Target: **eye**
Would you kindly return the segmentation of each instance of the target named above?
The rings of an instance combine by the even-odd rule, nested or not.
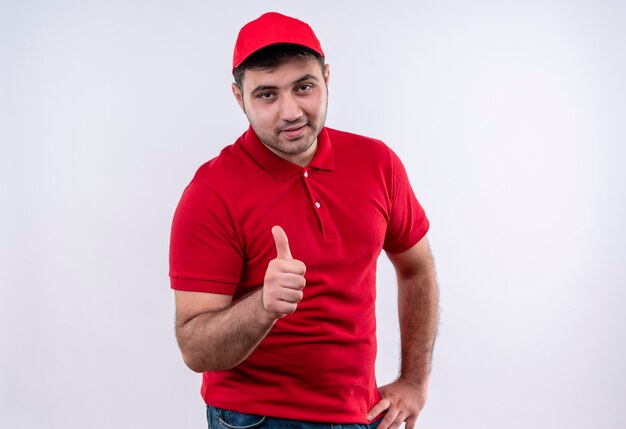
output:
[[[257,96],[258,99],[265,101],[269,101],[273,100],[274,96],[275,95],[271,92],[262,92],[264,93],[259,93]]]
[[[306,83],[308,84],[302,84],[297,87],[297,92],[300,93],[306,93],[310,92],[313,88],[313,86],[314,85]]]

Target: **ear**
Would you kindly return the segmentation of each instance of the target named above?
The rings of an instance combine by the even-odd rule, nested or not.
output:
[[[234,96],[237,102],[244,113],[245,113],[245,109],[244,104],[242,91],[236,83],[232,83],[231,88]]]
[[[329,64],[325,64],[323,74],[326,85],[327,87],[329,83],[330,73],[330,68]]]

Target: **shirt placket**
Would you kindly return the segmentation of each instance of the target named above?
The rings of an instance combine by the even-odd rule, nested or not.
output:
[[[332,224],[325,202],[321,199],[314,183],[314,170],[305,167],[302,172],[302,180],[308,192],[310,203],[316,215],[321,232],[324,238],[329,239],[337,238],[334,228],[332,228]]]

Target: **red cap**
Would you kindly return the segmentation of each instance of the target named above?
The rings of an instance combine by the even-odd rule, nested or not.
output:
[[[303,46],[316,52],[323,57],[324,55],[319,41],[309,25],[299,20],[274,12],[269,12],[262,15],[258,18],[246,24],[240,31],[235,45],[233,57],[233,70],[252,54],[257,51],[268,46],[276,44],[293,44]]]

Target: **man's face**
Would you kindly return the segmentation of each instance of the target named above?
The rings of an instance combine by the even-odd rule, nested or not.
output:
[[[242,84],[243,92],[233,83],[233,92],[256,134],[267,147],[279,156],[301,166],[307,165],[312,158],[317,147],[317,137],[325,123],[327,108],[327,85],[329,77],[329,68],[327,64],[322,72],[318,59],[312,58],[286,62],[273,70],[260,70],[250,69],[245,71]]]

